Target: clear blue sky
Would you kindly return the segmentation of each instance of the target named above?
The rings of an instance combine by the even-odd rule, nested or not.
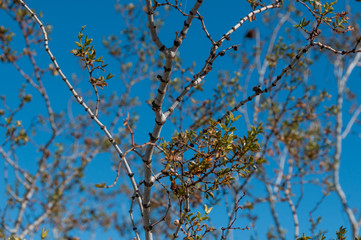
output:
[[[27,2],[32,9],[43,12],[42,21],[54,26],[51,36],[50,47],[63,71],[70,78],[72,72],[85,78],[85,74],[80,70],[77,59],[72,56],[70,50],[75,48],[74,42],[81,27],[86,25],[85,33],[94,39],[93,43],[96,47],[98,54],[103,55],[109,66],[106,68],[116,76],[120,74],[118,63],[110,57],[102,46],[102,38],[111,34],[119,34],[123,24],[114,9],[115,1],[78,0],[74,1],[65,0],[60,2],[34,0]],[[361,210],[361,165],[359,147],[361,142],[359,136],[351,135],[344,142],[341,172],[341,182],[352,206]],[[200,11],[207,19],[208,30],[215,36],[220,36],[227,31],[242,17],[247,13],[248,9],[244,9],[239,0],[228,0],[224,2],[217,0],[209,0],[204,3]],[[190,29],[189,34],[180,50],[185,64],[190,66],[194,60],[200,67],[209,53],[210,45],[199,28],[199,24],[195,22]],[[330,231],[328,238],[334,237],[334,231],[342,225],[348,227],[347,220],[340,207],[340,202],[332,193],[315,214],[324,217],[319,228]],[[7,94],[9,102],[16,101],[20,75],[16,71],[11,65],[0,64],[0,70],[3,74],[1,81],[0,95]],[[67,104],[64,100],[71,96],[67,88],[59,77],[50,79],[47,83],[48,91],[54,106],[59,110],[66,110]],[[110,172],[110,162],[100,164],[100,160],[90,165],[88,173],[91,178],[92,183],[111,182],[114,176],[108,173],[105,180],[103,172]],[[138,141],[146,141],[148,137],[147,133],[152,129],[154,122],[148,120],[155,118],[150,108],[144,106],[137,130]],[[168,19],[160,34],[161,39],[169,43],[173,39],[175,32],[181,28],[184,20],[180,17]],[[261,204],[254,210],[262,214],[258,224],[258,230],[262,235],[272,221],[267,204]],[[308,199],[300,207],[301,232],[309,232],[308,211],[315,203],[314,199]],[[335,91],[335,81],[329,75],[327,80],[322,77],[323,69],[313,75],[311,80],[322,87],[326,87],[331,91]],[[293,227],[290,223],[289,209],[283,204],[279,204],[282,225],[288,229],[288,239],[292,239]],[[228,70],[233,61],[224,59],[216,61],[214,71],[207,76],[207,83],[210,87],[215,84],[217,70],[221,70],[225,64]],[[361,100],[360,90],[359,71],[356,71],[349,80],[350,88],[355,90],[358,99]],[[232,40],[239,38],[241,43],[246,30],[256,26],[260,26],[260,21],[252,25],[248,22],[232,36]],[[15,27],[17,26],[0,10],[0,25]],[[38,51],[37,58],[42,66],[47,66],[50,62],[48,56],[43,52]],[[306,194],[320,197],[320,189],[316,187],[307,187]],[[248,231],[240,231],[235,233],[235,239],[249,239],[245,237],[252,233],[252,229]],[[148,94],[149,87],[139,86],[134,94],[144,95]],[[168,136],[173,132],[172,126],[168,125],[164,127],[163,136]],[[3,179],[0,178],[0,205],[4,204],[2,196],[4,189]],[[45,110],[43,106],[37,106],[36,101],[28,111],[34,111],[34,108],[41,112]],[[214,209],[213,214],[221,216],[221,205]],[[20,35],[15,40],[14,44],[23,44]],[[240,219],[240,227],[248,224],[247,220]],[[115,88],[104,89],[103,94],[111,93]],[[184,4],[192,5],[193,1],[188,0],[183,0]],[[361,5],[356,3],[353,9],[361,9]],[[262,29],[262,34],[269,33],[270,29]],[[0,176],[2,173],[3,161],[0,161]],[[265,189],[254,189],[263,193]],[[321,65],[326,67],[326,62],[322,61]],[[356,126],[355,130],[360,130],[360,126]],[[31,123],[24,120],[25,125]],[[215,222],[220,225],[223,221]],[[24,117],[28,112],[23,112]],[[24,152],[24,157],[28,154]],[[102,239],[99,234],[98,239]]]

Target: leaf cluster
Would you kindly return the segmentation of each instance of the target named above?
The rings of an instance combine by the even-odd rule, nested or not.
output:
[[[324,4],[321,0],[303,0],[301,1],[297,1],[303,3],[315,18],[319,25],[321,23],[328,26],[335,32],[339,34],[344,33],[348,31],[352,31],[354,29],[350,26],[346,27],[345,26],[348,22],[347,12],[334,12],[334,6],[337,2],[337,0],[330,3],[326,1]],[[295,28],[299,28],[303,29],[306,33],[311,34],[313,30],[306,30],[305,27],[307,27],[311,21],[310,19],[302,18],[298,24],[294,25]]]
[[[88,69],[90,76],[90,82],[93,86],[94,85],[103,89],[103,87],[108,85],[106,81],[110,79],[114,76],[110,72],[106,77],[102,76],[93,77],[92,74],[94,71],[98,69],[104,72],[105,72],[105,68],[108,64],[104,64],[104,61],[102,56],[98,57],[96,56],[96,52],[94,48],[91,44],[93,40],[86,35],[84,42],[82,42],[83,36],[83,31],[85,27],[84,25],[78,35],[79,42],[75,42],[78,48],[76,49],[71,50],[71,54],[72,52],[76,57],[80,57],[81,61],[86,65],[84,66]],[[95,67],[95,63],[101,64]]]
[[[210,219],[209,215],[213,207],[208,208],[207,205],[204,205],[204,212],[206,212],[202,215],[198,210],[197,213],[188,213],[185,218],[186,222],[185,227],[186,225],[186,229],[182,231],[187,235],[184,239],[185,240],[197,240],[204,239],[204,236],[209,232],[211,232],[215,230],[213,227],[209,227],[206,222],[206,221]]]
[[[178,198],[184,198],[187,194],[201,191],[206,199],[213,198],[215,193],[224,187],[230,187],[236,176],[245,177],[249,172],[249,168],[261,163],[262,159],[255,158],[254,155],[260,150],[260,146],[258,142],[258,135],[263,133],[262,126],[253,127],[248,131],[248,135],[241,137],[236,134],[237,129],[233,124],[238,120],[240,116],[234,117],[232,113],[221,123],[215,126],[212,121],[211,127],[198,133],[191,131],[182,132],[175,135],[170,143],[164,142],[162,147],[165,151],[164,168],[163,173],[168,175],[171,182],[171,189]]]
[[[337,238],[335,239],[340,240],[344,240],[348,237],[346,237],[347,230],[342,225],[337,232],[336,230],[336,236]],[[299,238],[296,239],[298,240],[305,240],[312,239],[311,237],[307,236],[306,237],[304,233],[303,232],[303,236]],[[325,240],[326,238],[324,234],[318,239],[321,240]],[[360,240],[361,238],[361,237],[360,238],[356,238],[353,240]]]

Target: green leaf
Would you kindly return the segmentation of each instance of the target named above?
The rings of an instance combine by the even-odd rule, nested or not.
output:
[[[116,75],[111,75],[113,74],[109,73],[106,78],[106,80],[110,79]]]
[[[311,239],[311,237],[305,236],[304,232],[303,235],[303,236],[299,238],[296,239],[299,240],[306,240]]]
[[[345,235],[347,231],[346,232],[346,227],[345,229],[342,225],[339,229],[339,231],[336,231],[336,233],[337,239],[342,240],[346,239]]]
[[[41,234],[41,239],[45,239],[49,231],[50,230],[45,230],[43,227]]]
[[[208,214],[212,211],[213,207],[208,208],[207,205],[204,205],[204,210],[206,214]]]
[[[94,61],[99,62],[103,62],[102,58],[104,57],[102,56],[98,58]]]
[[[94,39],[88,39],[88,35],[85,41],[85,45],[87,46],[91,44],[93,40]]]
[[[78,47],[82,47],[82,44],[78,42],[75,42],[75,43]]]
[[[236,127],[232,127],[228,130],[231,132],[235,132],[233,131],[237,130]]]
[[[234,118],[234,122],[238,120],[241,116],[242,115],[239,115]]]
[[[78,50],[76,49],[74,49],[69,52],[75,55],[76,55],[78,54]]]
[[[233,120],[234,118],[233,114],[234,113],[230,112],[229,115],[230,120]]]
[[[101,183],[99,184],[95,184],[95,187],[99,188],[103,188],[107,185],[105,183]]]
[[[80,41],[83,36],[83,33],[82,33],[84,29],[86,26],[82,26],[81,30],[78,35],[78,38]]]

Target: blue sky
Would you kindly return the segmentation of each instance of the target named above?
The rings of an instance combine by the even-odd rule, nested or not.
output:
[[[99,55],[104,55],[105,62],[110,65],[106,68],[116,76],[109,88],[105,88],[102,94],[109,94],[120,86],[115,80],[120,73],[118,63],[109,56],[102,45],[103,36],[107,36],[111,34],[119,34],[124,24],[114,9],[115,1],[101,1],[92,0],[64,1],[58,2],[40,0],[27,2],[31,8],[43,12],[42,21],[53,26],[49,45],[64,73],[70,78],[72,73],[76,73],[78,77],[86,79],[86,73],[81,71],[77,60],[69,51],[75,48],[74,42],[81,27],[86,25],[85,33],[94,39],[93,43]],[[361,195],[361,180],[359,154],[357,150],[360,145],[360,136],[352,135],[344,141],[341,171],[341,182],[348,197],[350,205],[360,209]],[[200,11],[207,19],[207,27],[216,39],[231,28],[241,17],[245,16],[249,9],[245,9],[240,1],[229,0],[225,3],[214,0],[209,0],[204,3]],[[185,65],[192,65],[194,60],[199,70],[209,53],[210,45],[196,21],[192,26],[186,39],[180,49],[180,53]],[[340,207],[340,202],[332,193],[315,214],[324,217],[320,226],[321,229],[329,231],[328,238],[334,237],[334,232],[342,225],[347,226],[347,220]],[[17,98],[17,90],[21,84],[16,80],[21,77],[12,66],[0,63],[0,71],[5,74],[1,80],[4,87],[0,88],[0,95],[7,95],[9,104],[15,102]],[[54,106],[58,110],[66,110],[66,100],[71,96],[61,78],[48,78],[45,83]],[[99,171],[100,167],[109,172],[110,162],[98,157],[89,167],[88,173],[90,183],[112,182],[114,176],[110,173],[104,178],[103,171]],[[143,107],[137,130],[137,141],[142,142],[148,140],[148,133],[153,126],[154,115],[149,107]],[[161,39],[169,46],[174,37],[175,32],[182,27],[184,19],[180,16],[172,17],[173,11],[160,32]],[[325,78],[324,73],[327,64],[325,58],[321,63],[322,69],[312,75],[311,80],[320,86],[328,88],[330,92],[335,91],[335,82],[331,75]],[[216,84],[217,71],[225,67],[234,68],[232,60],[217,59],[215,63],[213,72],[207,76],[206,83],[210,89]],[[262,204],[255,210],[260,213],[265,213],[258,224],[258,231],[263,234],[271,221],[267,204]],[[289,218],[289,209],[280,203],[279,206],[282,225],[289,230],[288,239],[292,239],[292,226]],[[248,29],[261,25],[261,21],[252,24],[248,22],[232,36],[233,44],[241,42]],[[134,95],[139,95],[141,100],[145,100],[144,96],[148,94],[150,83],[146,82],[135,88]],[[351,89],[355,89],[357,94],[361,86],[359,79],[359,70],[351,76],[349,83]],[[40,112],[46,111],[44,107],[34,102],[30,108],[18,116],[25,119],[27,114],[35,109]],[[309,232],[308,214],[300,214],[301,226],[301,232]],[[38,53],[37,58],[41,66],[47,66],[50,62],[46,53],[40,50]],[[4,12],[0,11],[0,23],[10,27],[16,28],[15,22],[10,21]],[[306,189],[308,194],[320,197],[320,188],[311,186]],[[248,234],[252,233],[251,229],[249,232],[243,231],[235,232],[235,239],[246,239]],[[307,211],[314,205],[315,201],[307,200],[301,206],[301,213],[303,208]],[[163,136],[170,136],[173,132],[173,127],[169,124],[163,129]],[[212,214],[218,216],[222,214],[221,206],[217,206]],[[14,44],[23,44],[20,35],[15,37]],[[189,0],[183,0],[185,8],[190,6],[193,1]],[[249,224],[246,219],[240,219],[240,226]],[[268,34],[272,29],[263,28],[261,34]],[[0,193],[4,192],[2,180],[0,178]],[[353,4],[354,9],[360,9],[360,5]],[[74,111],[80,111],[80,107],[74,106]],[[24,151],[22,157],[26,158],[28,152]],[[0,171],[3,167],[3,161],[0,161]],[[245,47],[253,47],[249,42]],[[255,189],[255,191],[263,192],[263,189]],[[3,199],[0,195],[0,206]],[[28,68],[25,61],[23,67]],[[16,92],[16,94],[8,94],[10,92]],[[360,100],[361,94],[356,97]],[[24,124],[29,124],[26,119]],[[31,167],[31,162],[26,163]]]

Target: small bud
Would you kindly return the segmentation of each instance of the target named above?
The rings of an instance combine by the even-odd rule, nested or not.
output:
[[[246,38],[251,38],[249,39],[255,38],[256,33],[254,29],[249,30],[246,34],[245,37]]]
[[[135,7],[133,3],[129,3],[127,7],[129,11],[135,10],[134,9]]]

